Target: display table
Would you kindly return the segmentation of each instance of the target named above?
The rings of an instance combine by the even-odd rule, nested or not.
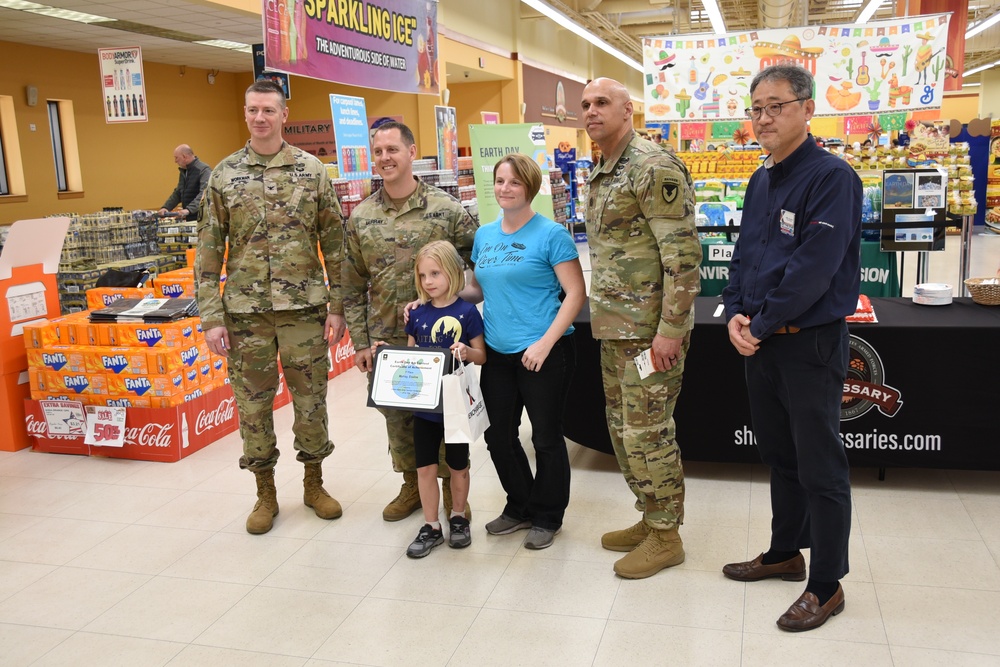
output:
[[[1000,449],[996,445],[1000,428],[1000,344],[1000,307],[979,306],[964,297],[945,307],[920,306],[901,298],[872,298],[878,324],[851,324],[853,370],[846,384],[855,394],[845,397],[841,432],[851,465],[878,467],[915,467],[1000,470]],[[696,324],[685,368],[683,387],[675,412],[678,440],[685,460],[756,463],[760,461],[753,440],[742,358],[730,344],[723,316],[714,318],[719,297],[699,297],[696,301]],[[576,324],[578,364],[564,423],[567,437],[598,450],[611,452],[606,426],[600,376],[598,342],[592,340],[587,309]]]
[[[897,297],[901,295],[896,252],[881,252],[879,241],[863,241],[861,247],[861,293],[873,297]],[[702,239],[703,260],[700,268],[701,288],[701,296],[719,296],[729,280],[729,264],[734,243],[718,238]]]

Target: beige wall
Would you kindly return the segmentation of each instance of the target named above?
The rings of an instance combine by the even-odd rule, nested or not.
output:
[[[980,75],[981,86],[979,88],[979,99],[978,116],[984,118],[992,114],[996,117],[1000,108],[1000,67],[996,67],[983,71]]]
[[[954,119],[964,124],[974,119],[979,117],[979,102],[980,96],[977,92],[969,93],[945,94],[942,101],[941,114],[941,119],[948,120]]]
[[[159,207],[177,184],[177,169],[172,160],[172,152],[179,143],[189,143],[203,160],[212,165],[241,144],[239,96],[236,74],[219,73],[213,86],[207,83],[207,70],[189,67],[182,78],[178,67],[144,62],[149,123],[105,124],[97,55],[0,42],[0,62],[19,64],[0,68],[0,95],[12,96],[27,198],[0,198],[0,224],[66,212],[90,212],[114,205],[130,209]],[[49,130],[46,101],[56,99],[73,101],[83,187],[82,197],[61,198],[57,190]],[[26,103],[25,86],[38,87],[38,105],[29,108]]]

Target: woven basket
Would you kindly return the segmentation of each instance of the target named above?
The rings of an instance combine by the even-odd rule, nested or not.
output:
[[[969,278],[964,281],[965,286],[969,291],[974,302],[981,305],[1000,305],[1000,281],[995,277],[993,278]]]

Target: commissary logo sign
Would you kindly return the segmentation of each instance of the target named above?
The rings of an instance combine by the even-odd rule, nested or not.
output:
[[[899,390],[885,384],[885,370],[881,359],[876,350],[866,341],[851,334],[849,344],[849,362],[843,392],[841,411],[841,420],[846,421],[861,417],[875,407],[887,417],[893,417],[903,404]]]

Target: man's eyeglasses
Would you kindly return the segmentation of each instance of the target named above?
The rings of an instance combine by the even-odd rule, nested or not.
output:
[[[760,118],[763,112],[770,117],[775,117],[780,115],[783,106],[790,103],[808,100],[810,98],[796,98],[796,99],[780,103],[774,103],[761,107],[757,106],[745,109],[745,114],[747,118],[755,120]]]

